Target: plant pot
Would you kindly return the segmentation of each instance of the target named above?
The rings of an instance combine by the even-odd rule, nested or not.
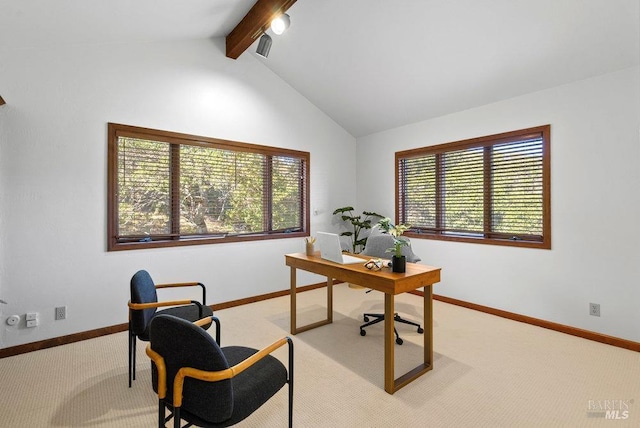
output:
[[[404,273],[406,270],[406,258],[407,257],[403,256],[398,257],[394,255],[392,258],[392,271],[395,272],[400,273]]]

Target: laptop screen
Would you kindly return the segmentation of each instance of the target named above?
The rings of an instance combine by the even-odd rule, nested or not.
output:
[[[317,232],[317,239],[321,254],[321,258],[332,261],[338,263],[342,263],[342,254],[339,237],[337,234],[324,232]]]

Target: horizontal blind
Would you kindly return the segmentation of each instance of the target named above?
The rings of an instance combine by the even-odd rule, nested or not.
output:
[[[450,152],[442,155],[443,182],[441,196],[443,200],[443,222],[441,230],[449,232],[468,234],[482,234],[484,230],[484,211],[483,207],[484,189],[484,172],[483,147]]]
[[[261,154],[226,150],[202,146],[180,145],[180,234],[184,236],[193,235],[254,233],[263,231],[263,214],[264,200],[268,198],[264,191],[264,178],[265,156]]]
[[[236,151],[198,145],[170,143],[125,137],[118,137],[118,183],[117,188],[118,220],[117,239],[127,241],[175,237],[192,238],[206,236],[227,236],[265,233],[302,231],[305,223],[306,167],[305,159],[289,156],[270,155],[248,151]],[[171,214],[179,212],[179,228],[171,232]],[[172,196],[172,184],[175,180],[179,192]],[[177,169],[172,169],[172,162],[177,158]],[[172,159],[172,146],[178,149],[174,154]]]
[[[492,179],[492,215],[491,220],[493,232],[504,235],[508,238],[528,238],[533,239],[542,237],[543,219],[543,188],[542,141],[541,137],[529,140],[498,144],[492,147],[491,175]]]
[[[305,206],[303,196],[305,193],[304,184],[305,174],[303,161],[297,158],[281,156],[272,156],[272,184],[271,188],[273,204],[273,208],[271,217],[272,221],[272,229],[276,231],[287,230],[285,231],[301,230],[303,226],[303,221],[305,214],[303,208]]]
[[[116,232],[117,237],[127,236],[141,239],[153,235],[169,235],[171,206],[170,197],[170,144],[161,142],[125,137],[118,137],[118,150],[117,193],[118,228]]]
[[[423,157],[404,159],[398,164],[401,178],[399,185],[399,203],[402,208],[400,210],[401,216],[400,223],[412,225],[423,228],[436,229],[436,155],[429,155]]]

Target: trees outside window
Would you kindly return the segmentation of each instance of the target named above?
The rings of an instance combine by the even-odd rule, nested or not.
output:
[[[149,129],[109,123],[108,248],[112,250],[213,243],[308,236],[309,212],[309,153]]]
[[[412,225],[407,235],[413,237],[541,248],[551,249],[550,210],[550,125],[538,127],[451,143],[410,150],[396,153],[396,207],[398,222]]]

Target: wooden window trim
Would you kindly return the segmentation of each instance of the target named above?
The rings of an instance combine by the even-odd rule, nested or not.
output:
[[[107,250],[112,251],[196,245],[254,241],[272,239],[284,239],[309,236],[310,214],[310,152],[266,146],[160,130],[132,126],[113,123],[108,123],[107,208]],[[163,240],[144,242],[119,242],[116,236],[118,217],[117,187],[118,179],[118,160],[117,143],[120,136],[144,139],[152,138],[156,141],[171,143],[173,148],[179,144],[185,144],[262,154],[268,156],[296,157],[303,160],[303,182],[301,210],[302,230],[298,231],[273,231],[260,233],[219,237],[209,237],[181,239],[176,233],[179,227],[179,217],[175,214],[179,208],[175,203],[171,218],[177,220],[170,225],[172,233]],[[171,174],[179,174],[179,158],[171,156]],[[171,190],[172,194],[179,192],[179,188],[175,186]],[[266,186],[272,186],[270,181]]]
[[[540,126],[454,142],[396,152],[395,157],[395,174],[396,180],[395,215],[397,223],[403,223],[404,216],[401,196],[400,169],[400,160],[428,155],[436,155],[436,195],[442,195],[440,189],[443,183],[440,155],[448,152],[479,147],[488,147],[498,144],[523,140],[529,137],[541,135],[542,145],[542,241],[535,241],[513,240],[491,234],[483,237],[474,237],[437,233],[422,233],[418,230],[408,230],[405,235],[412,238],[508,246],[543,249],[551,249],[551,182],[550,137],[551,129],[550,125]],[[488,152],[485,150],[484,160],[485,164],[485,171],[484,218],[485,224],[490,221],[487,202],[492,197],[485,190],[492,188],[486,184],[491,178],[486,168]],[[442,200],[436,196],[436,228],[441,229]]]

